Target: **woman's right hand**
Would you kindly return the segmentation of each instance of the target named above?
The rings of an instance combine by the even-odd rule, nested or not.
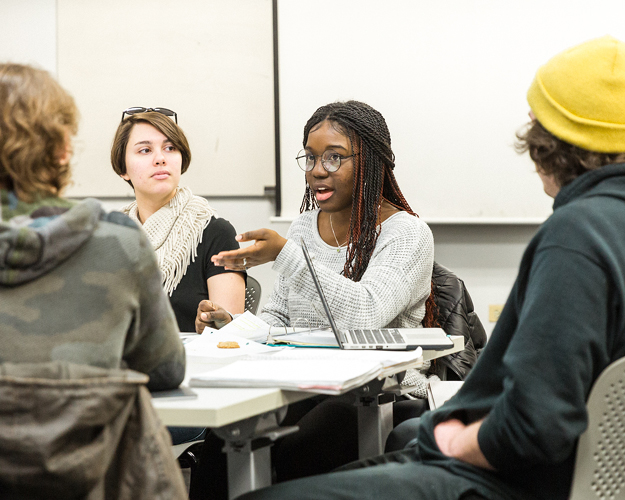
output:
[[[209,300],[202,300],[198,306],[195,323],[196,333],[201,334],[207,326],[211,328],[219,329],[226,325],[233,320],[231,316],[227,311],[217,304],[212,302]]]
[[[236,237],[236,241],[243,242],[255,240],[254,244],[240,249],[228,251],[223,251],[211,257],[212,262],[217,266],[223,266],[228,270],[235,270],[240,271],[275,260],[287,241],[275,231],[268,229],[260,229],[241,234]]]

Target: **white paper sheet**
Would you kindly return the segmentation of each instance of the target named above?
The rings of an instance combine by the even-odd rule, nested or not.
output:
[[[281,348],[267,346],[233,333],[225,332],[223,330],[206,330],[203,334],[198,336],[192,340],[188,341],[185,345],[187,356],[217,358],[227,358],[253,354],[275,352]],[[237,342],[240,348],[221,348],[217,347],[219,342]]]

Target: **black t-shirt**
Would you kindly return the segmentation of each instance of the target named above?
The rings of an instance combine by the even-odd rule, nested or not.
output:
[[[197,246],[197,255],[194,261],[190,262],[185,274],[169,299],[173,309],[181,332],[195,332],[195,321],[197,309],[199,302],[208,298],[207,279],[222,273],[234,271],[227,271],[222,267],[215,266],[211,261],[212,256],[222,251],[238,249],[239,245],[235,238],[236,232],[233,226],[225,219],[212,217],[210,222],[204,231],[201,243]]]

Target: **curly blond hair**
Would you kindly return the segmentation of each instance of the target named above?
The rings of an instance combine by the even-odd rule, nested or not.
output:
[[[70,137],[76,134],[78,123],[78,112],[74,100],[54,79],[48,72],[25,65],[15,64],[0,64],[0,184],[16,193],[19,199],[29,202],[42,197],[59,196],[70,180],[70,168],[68,162],[63,160],[69,144]]]

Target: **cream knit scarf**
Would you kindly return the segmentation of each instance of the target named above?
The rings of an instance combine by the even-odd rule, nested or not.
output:
[[[216,213],[204,198],[194,196],[188,187],[178,188],[174,197],[164,206],[148,218],[142,226],[156,253],[159,267],[162,273],[163,287],[170,297],[184,275],[191,261],[195,261],[197,254],[197,246],[202,240],[203,232],[213,215],[217,217]],[[141,226],[138,216],[138,208],[135,200],[121,210]]]

